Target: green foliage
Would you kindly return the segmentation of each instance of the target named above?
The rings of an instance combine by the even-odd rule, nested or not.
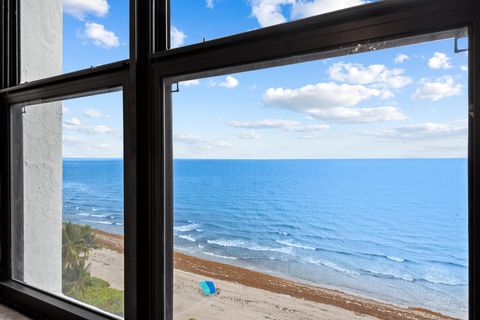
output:
[[[124,292],[111,288],[108,282],[98,278],[90,276],[88,260],[90,251],[100,247],[97,242],[94,232],[90,226],[77,225],[70,223],[63,224],[62,235],[62,280],[63,293],[70,297],[116,315],[123,316],[124,312]]]
[[[69,223],[64,224],[62,230],[62,259],[63,269],[65,270],[79,265],[81,260],[87,260],[89,255],[90,250],[100,247],[98,246],[95,234],[90,226],[79,225],[68,222]]]
[[[124,316],[124,292],[116,289],[110,288],[107,282],[98,278],[90,277],[90,286],[86,287],[84,291],[73,289],[64,293],[67,295],[75,299],[85,303],[99,308],[103,310],[120,316]]]
[[[110,287],[110,284],[106,281],[102,279],[95,277],[90,277],[90,279],[89,286],[97,288],[106,288]]]
[[[68,292],[73,290],[81,292],[85,292],[87,288],[91,285],[91,277],[88,270],[90,266],[86,264],[86,259],[80,259],[78,262],[63,270],[62,278],[63,286],[63,291]]]

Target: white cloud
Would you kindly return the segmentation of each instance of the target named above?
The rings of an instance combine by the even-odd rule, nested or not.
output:
[[[315,132],[322,131],[326,129],[330,128],[330,126],[325,124],[321,124],[319,125],[301,125],[293,126],[291,129],[292,131],[305,133],[310,132]]]
[[[330,125],[321,124],[319,125],[299,125],[289,129],[289,131],[293,131],[301,134],[297,136],[296,137],[296,138],[306,140],[316,139],[321,138],[326,136],[320,133],[330,128]]]
[[[315,85],[309,85],[296,89],[271,88],[266,91],[263,97],[264,102],[268,105],[275,107],[308,114],[313,117],[318,119],[342,121],[353,122],[371,122],[384,121],[403,120],[408,117],[395,107],[391,106],[384,106],[373,108],[350,108],[361,102],[373,97],[382,97],[384,94],[383,90],[370,88],[360,85],[338,84],[331,82],[329,83],[319,83]]]
[[[370,132],[365,134],[375,136],[382,139],[395,140],[433,140],[457,137],[466,137],[468,132],[467,126],[462,126],[449,124],[435,123],[427,123],[405,126],[397,128],[385,130],[377,132]]]
[[[181,81],[179,84],[186,87],[192,86],[196,86],[200,84],[200,80],[196,79],[192,80]]]
[[[99,144],[95,144],[94,147],[98,149],[105,150],[110,150],[114,148],[109,144],[105,143],[101,143]]]
[[[191,143],[189,144],[198,143],[199,141],[203,141],[203,140],[200,136],[191,134],[176,134],[174,137],[175,141],[186,143]]]
[[[113,129],[110,128],[110,127],[103,125],[99,125],[97,126],[96,126],[88,128],[82,128],[80,131],[84,133],[93,134],[106,134],[113,133]]]
[[[452,68],[450,61],[450,59],[445,53],[435,52],[433,56],[429,59],[428,64],[428,66],[432,69],[447,69]]]
[[[468,66],[467,65],[463,65],[461,66],[460,67],[461,71],[467,72],[468,70]]]
[[[70,109],[68,107],[64,106],[62,106],[62,114],[66,114],[70,113]]]
[[[214,0],[206,0],[206,4],[207,8],[212,9],[214,8]]]
[[[257,140],[261,138],[261,135],[260,135],[254,131],[247,131],[239,133],[236,135],[241,139],[253,140]]]
[[[98,17],[103,17],[107,15],[110,7],[107,0],[63,0],[63,10],[68,14],[79,20],[84,20],[87,14],[92,14]]]
[[[231,147],[230,143],[222,141],[205,139],[200,136],[191,134],[174,134],[174,142],[181,143],[187,146],[192,152],[199,153],[214,151]]]
[[[399,121],[409,119],[406,115],[393,106],[380,106],[382,107],[364,108],[355,108],[357,109],[341,107],[323,110],[321,109],[312,111],[310,115],[318,119],[358,123],[378,122],[393,121]]]
[[[185,33],[174,26],[172,26],[171,29],[171,48],[176,48],[182,46],[186,37],[187,37]]]
[[[282,13],[282,6],[294,3],[295,0],[251,0],[252,11],[252,15],[256,18],[261,27],[265,27],[286,22],[287,21],[286,17]]]
[[[97,110],[92,108],[89,108],[85,110],[83,114],[86,117],[95,119],[106,118],[110,118],[110,116],[107,116],[105,115],[101,112]]]
[[[410,59],[408,55],[404,54],[397,54],[397,55],[394,60],[395,63],[398,64],[402,63],[409,60]]]
[[[421,87],[416,89],[415,93],[411,97],[412,99],[417,100],[426,100],[437,101],[443,98],[460,95],[462,91],[462,86],[454,81],[454,78],[451,76],[444,76],[433,81],[429,81],[426,79],[422,79],[421,83]]]
[[[329,12],[335,11],[346,8],[367,3],[365,0],[306,0],[249,0],[252,8],[252,16],[256,18],[261,27],[265,27],[278,24],[283,23],[288,21],[285,11],[289,10],[289,15],[291,19],[298,19]]]
[[[316,15],[335,11],[351,7],[361,5],[367,3],[367,1],[359,0],[341,0],[343,1],[335,0],[296,0],[292,6],[291,15],[292,19],[298,19],[312,16]]]
[[[106,29],[105,26],[97,23],[89,22],[85,22],[85,28],[84,32],[79,34],[79,37],[93,42],[97,46],[107,49],[113,48],[114,47],[118,47],[120,44],[119,37],[115,35],[115,33]]]
[[[81,121],[77,118],[72,118],[69,120],[65,121],[65,124],[69,126],[77,127],[81,125]]]
[[[262,119],[264,120],[248,121],[230,121],[229,125],[239,128],[254,129],[283,129],[284,131],[302,133],[313,133],[323,131],[331,127],[326,124],[306,125],[299,123],[301,122],[291,120],[271,119]],[[255,133],[254,131],[250,131],[251,134]]]
[[[247,121],[238,121],[234,120],[229,122],[229,125],[239,128],[260,129],[285,129],[290,128],[301,124],[297,121],[290,120],[270,119],[263,119],[265,120]]]
[[[86,147],[90,149],[109,150],[113,149],[113,146],[107,143],[96,143],[92,141],[78,137],[72,136],[63,136],[62,139],[62,144],[65,146]]]
[[[217,84],[215,85],[222,87],[230,89],[232,89],[238,86],[239,85],[239,81],[235,78],[232,76],[227,76],[224,81]]]
[[[327,83],[320,83],[313,85],[309,85],[296,89],[270,88],[264,94],[263,99],[266,103],[280,108],[298,111],[307,112],[321,108],[331,108],[341,106],[353,106],[372,97],[378,97],[382,95],[382,91],[378,89],[368,88],[361,85],[338,84],[331,82]]]
[[[77,137],[71,136],[62,136],[62,143],[65,145],[79,145],[83,143],[83,140]]]
[[[77,118],[73,118],[63,124],[63,128],[67,130],[80,132],[81,133],[89,135],[104,134],[108,134],[117,135],[118,133],[113,129],[109,127],[104,125],[90,126],[81,126],[81,122]]]
[[[329,67],[328,71],[329,77],[333,80],[356,84],[381,86],[395,88],[395,89],[400,88],[412,83],[412,80],[408,77],[404,75],[405,70],[396,68],[390,69],[384,65],[378,64],[371,65],[366,67],[361,64],[357,64],[338,62]]]

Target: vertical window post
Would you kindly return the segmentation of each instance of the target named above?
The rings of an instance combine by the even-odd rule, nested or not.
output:
[[[480,20],[475,20],[471,28],[469,51],[469,98],[470,102],[469,109],[469,192],[469,248],[470,252],[469,257],[469,319],[477,319],[480,314],[480,308],[478,304],[478,291],[480,287],[480,262],[480,244],[479,226],[480,224],[480,199],[479,195],[480,185],[480,87]]]

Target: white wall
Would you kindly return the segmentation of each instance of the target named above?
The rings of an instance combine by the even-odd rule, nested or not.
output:
[[[24,282],[47,291],[61,294],[62,203],[62,104],[58,102],[27,107],[23,122],[24,182]],[[21,0],[21,81],[31,81],[62,73],[62,0]]]

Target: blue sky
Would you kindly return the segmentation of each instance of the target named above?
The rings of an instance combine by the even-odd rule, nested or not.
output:
[[[410,157],[466,157],[467,135],[467,53],[453,53],[453,38],[420,44],[280,67],[182,82],[178,93],[173,93],[174,129],[174,156],[178,158],[387,158]],[[361,0],[264,0],[214,1],[172,0],[172,46],[180,46],[249,30],[363,3]],[[98,0],[64,0],[67,4],[64,17],[64,70],[68,71],[128,58],[128,1]],[[121,92],[66,101],[64,116],[64,157],[120,157],[122,153]]]
[[[69,72],[113,62],[129,58],[129,13],[128,0],[64,0],[63,31],[63,68],[64,72]]]

